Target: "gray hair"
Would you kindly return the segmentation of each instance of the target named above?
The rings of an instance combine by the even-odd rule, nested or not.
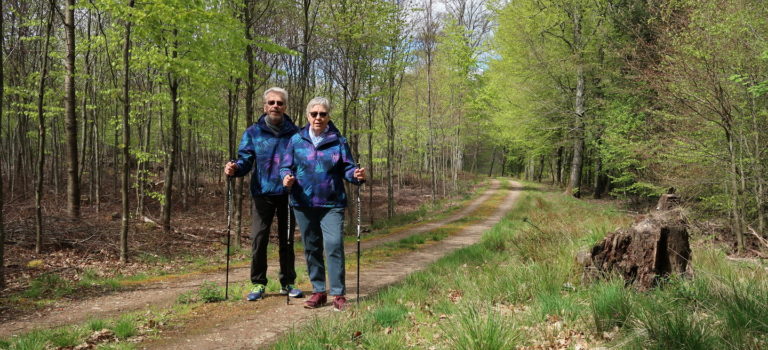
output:
[[[327,112],[330,113],[331,109],[329,100],[327,98],[323,97],[316,97],[309,101],[309,102],[306,108],[306,112],[309,113],[312,108],[317,105],[321,105],[321,106],[325,107]]]
[[[286,103],[287,103],[288,97],[288,93],[285,89],[278,87],[271,87],[264,92],[263,97],[264,102],[266,102],[268,94],[273,93],[281,94]]]

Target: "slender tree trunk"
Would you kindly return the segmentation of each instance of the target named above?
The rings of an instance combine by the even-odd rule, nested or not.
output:
[[[576,71],[576,86],[574,104],[574,129],[573,158],[572,158],[570,179],[565,191],[566,194],[579,198],[581,194],[581,178],[583,162],[583,155],[585,144],[584,124],[585,104],[585,76],[583,58],[581,19],[581,13],[579,8],[574,8],[572,13],[574,38],[573,39],[573,46],[577,56]]]
[[[122,126],[123,130],[122,151],[123,156],[121,193],[122,205],[122,212],[120,236],[120,261],[124,263],[128,261],[128,241],[129,219],[130,213],[129,209],[130,153],[131,137],[129,124],[131,104],[130,97],[130,74],[131,44],[131,32],[132,22],[130,16],[125,25],[125,41],[123,51],[123,63],[124,67],[123,74],[123,109]],[[133,9],[135,0],[129,0],[128,7]]]
[[[4,210],[3,181],[3,176],[0,176],[0,289],[4,289],[6,285],[5,272],[4,268],[5,264],[4,254],[5,248]],[[2,122],[4,94],[4,68],[5,62],[4,57],[4,39],[5,35],[0,35],[0,136],[2,136]],[[5,15],[3,7],[4,1],[0,0],[0,33],[4,33],[4,24],[3,20]],[[2,173],[3,161],[4,157],[0,156],[0,173]]]
[[[492,156],[491,163],[488,175],[488,177],[491,177],[493,173],[493,169],[495,164],[496,152],[496,147],[494,147],[492,151]]]
[[[737,245],[737,251],[741,253],[744,249],[744,230],[741,212],[741,192],[737,177],[739,173],[737,165],[736,152],[730,124],[726,119],[724,128],[728,145],[728,149],[730,158],[730,184],[732,192],[731,195],[733,222],[732,229],[734,233]]]
[[[246,129],[252,125],[254,120],[255,78],[255,71],[254,48],[252,43],[253,37],[254,7],[254,0],[245,0],[244,13],[244,26],[245,36],[248,43],[246,46],[245,55],[248,70],[246,78],[245,105],[245,109]],[[242,229],[243,206],[244,196],[244,184],[245,180],[241,177],[236,180],[235,187],[235,198],[236,206],[235,210],[236,228],[238,238]]]
[[[173,73],[168,73],[170,97],[172,102],[170,150],[165,174],[164,193],[164,199],[162,213],[162,225],[165,233],[168,234],[171,230],[171,215],[172,199],[173,177],[175,170],[178,157],[179,139],[179,103],[178,98],[179,78]],[[173,29],[174,42],[172,50],[172,59],[175,60],[178,56],[178,42],[176,38],[178,34],[178,29]]]
[[[48,57],[50,38],[51,34],[55,1],[51,0],[46,28],[46,35],[44,44],[40,79],[39,86],[37,106],[38,118],[38,149],[36,173],[35,204],[36,233],[35,238],[35,253],[40,254],[42,250],[42,237],[43,229],[42,206],[44,170],[45,154],[45,145],[46,131],[44,109],[44,101],[45,89],[48,72]]]
[[[80,214],[80,187],[78,175],[78,147],[76,106],[75,75],[75,29],[74,12],[75,0],[67,0],[65,11],[66,52],[65,67],[66,72],[64,78],[66,124],[67,140],[68,168],[67,190],[68,204],[68,213],[70,217],[79,218]]]

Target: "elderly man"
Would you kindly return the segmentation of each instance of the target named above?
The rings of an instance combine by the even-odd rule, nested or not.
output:
[[[250,184],[252,199],[252,223],[251,227],[252,249],[251,274],[252,287],[246,299],[253,302],[264,297],[267,281],[267,246],[273,218],[277,214],[278,226],[281,293],[296,298],[302,297],[304,293],[294,287],[296,276],[294,263],[293,234],[287,235],[287,225],[290,225],[290,233],[294,231],[295,221],[288,222],[288,192],[283,186],[279,171],[280,161],[290,138],[299,130],[286,113],[288,93],[282,88],[272,87],[264,92],[264,113],[254,125],[249,126],[243,135],[239,146],[237,162],[227,162],[224,173],[228,176],[243,177],[254,167]]]

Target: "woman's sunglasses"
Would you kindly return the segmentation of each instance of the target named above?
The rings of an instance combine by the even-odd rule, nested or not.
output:
[[[328,116],[328,113],[326,112],[311,112],[309,113],[312,118],[315,118],[319,116],[319,117],[323,117],[323,118]]]

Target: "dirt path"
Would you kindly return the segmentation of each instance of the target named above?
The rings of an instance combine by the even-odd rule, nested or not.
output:
[[[211,306],[211,310],[201,310],[201,315],[191,317],[182,329],[168,331],[158,340],[143,344],[139,347],[147,349],[251,349],[265,347],[274,342],[282,333],[332,311],[332,307],[328,306],[315,310],[304,309],[300,300],[292,301],[291,305],[286,305],[283,297],[271,297],[257,303],[242,302],[224,306]],[[401,280],[411,273],[427,266],[443,256],[455,250],[478,242],[482,234],[498,222],[514,205],[520,193],[521,186],[514,182],[514,187],[494,213],[480,223],[468,226],[458,233],[436,243],[369,268],[365,268],[361,274],[361,298],[386,286]],[[347,284],[349,301],[354,303],[354,292],[357,288],[355,271],[347,271]],[[494,188],[490,192],[503,191]],[[421,232],[428,230],[419,228]]]
[[[89,299],[71,302],[63,302],[41,311],[7,322],[0,324],[0,338],[8,337],[12,335],[28,332],[34,329],[49,328],[70,324],[80,323],[92,318],[106,318],[118,316],[123,313],[150,308],[162,308],[171,306],[177,299],[180,294],[198,289],[206,280],[224,284],[224,275],[222,271],[217,272],[194,274],[161,282],[149,284],[130,291],[124,291]],[[367,240],[361,243],[362,250],[387,242],[396,241],[411,235],[431,230],[463,218],[476,209],[499,189],[499,181],[493,181],[489,189],[464,208],[445,219],[415,226],[407,225],[405,230],[398,231],[392,234]],[[248,266],[230,269],[230,281],[242,281],[248,278],[249,270]],[[354,254],[356,250],[356,243],[345,245],[346,254]],[[282,299],[280,298],[269,298],[254,304],[260,309],[269,305],[269,299]],[[304,266],[302,254],[297,254],[296,267]],[[278,267],[277,261],[269,261],[270,269]],[[246,309],[239,303],[234,303],[238,309]],[[354,274],[348,275],[348,281],[354,280]]]

